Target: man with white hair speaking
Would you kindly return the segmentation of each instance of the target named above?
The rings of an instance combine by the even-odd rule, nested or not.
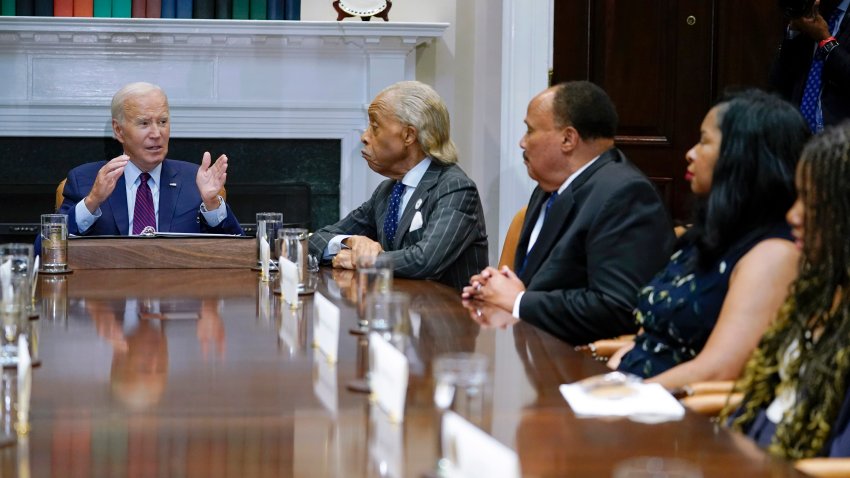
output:
[[[353,269],[359,256],[384,255],[392,259],[397,277],[435,280],[459,289],[467,282],[470,276],[487,265],[487,241],[482,207],[476,186],[457,165],[457,153],[449,135],[449,116],[445,105],[437,93],[429,86],[414,80],[392,84],[378,94],[368,108],[369,124],[361,139],[364,145],[362,155],[371,169],[389,179],[380,184],[369,200],[335,224],[327,226],[314,233],[310,240],[310,251],[337,267]]]
[[[223,154],[212,164],[209,152],[203,154],[201,165],[166,159],[170,134],[170,113],[167,97],[159,86],[138,81],[124,86],[114,95],[111,108],[113,134],[123,147],[124,153],[110,160],[84,164],[73,169],[68,173],[63,193],[64,200],[58,212],[69,215],[69,232],[78,235],[137,235],[145,231],[167,232],[243,234],[238,221],[219,193],[226,181],[227,157]]]

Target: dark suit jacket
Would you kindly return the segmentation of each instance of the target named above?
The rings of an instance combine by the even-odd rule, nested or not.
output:
[[[520,277],[527,289],[521,301],[520,317],[570,343],[581,344],[637,331],[637,326],[631,312],[636,304],[638,288],[648,282],[667,262],[674,240],[672,225],[656,191],[650,181],[616,149],[611,149],[577,177],[553,203]],[[547,196],[538,186],[532,194],[517,250],[515,269],[520,270],[525,258],[531,232]]]
[[[831,52],[825,61],[822,76],[822,89],[821,102],[824,124],[826,126],[838,124],[844,119],[850,118],[850,12],[846,12],[836,36],[840,45]],[[778,54],[771,70],[770,83],[784,98],[796,105],[800,105],[816,45],[813,39],[802,32],[792,39],[784,38],[780,46]]]
[[[470,276],[481,271],[488,263],[488,250],[483,211],[475,183],[456,165],[443,166],[433,161],[406,205],[400,219],[396,235],[392,244],[388,243],[383,231],[384,220],[394,180],[386,180],[378,186],[369,200],[335,224],[327,226],[315,232],[310,239],[310,252],[320,257],[331,239],[337,235],[363,235],[378,242],[394,262],[395,274],[400,277],[436,280],[459,289],[468,283]],[[421,212],[423,226],[415,231],[409,231],[416,212]]]
[[[202,200],[196,185],[196,176],[199,166],[188,162],[166,159],[162,164],[160,180],[158,230],[162,232],[244,234],[231,208],[227,206],[227,217],[216,227],[208,227],[199,211]],[[79,235],[129,235],[129,220],[125,180],[123,174],[119,179],[112,194],[100,207],[102,214],[86,232],[80,233],[77,228],[75,213],[75,205],[89,193],[93,185],[98,171],[104,165],[105,161],[84,164],[73,169],[68,174],[63,194],[65,198],[58,212],[68,215],[68,225],[69,233]]]

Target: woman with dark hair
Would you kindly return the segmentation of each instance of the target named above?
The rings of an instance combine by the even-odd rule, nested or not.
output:
[[[844,291],[850,286],[850,122],[845,122],[816,137],[805,148],[796,175],[798,199],[786,215],[797,244],[802,251],[799,276],[793,284],[775,323],[769,329],[750,359],[736,389],[744,393],[744,399],[731,423],[733,428],[744,431],[775,455],[796,459],[818,456],[850,456],[850,404],[847,393],[850,368],[850,295]]]
[[[784,299],[789,285],[796,275],[799,253],[793,245],[784,215],[795,199],[793,180],[795,166],[809,133],[803,118],[791,104],[759,90],[748,90],[718,103],[707,114],[702,124],[700,140],[686,155],[691,188],[698,200],[694,225],[679,241],[667,267],[640,291],[635,316],[642,329],[633,342],[616,353],[609,362],[609,366],[645,377],[670,389],[697,381],[735,379]]]

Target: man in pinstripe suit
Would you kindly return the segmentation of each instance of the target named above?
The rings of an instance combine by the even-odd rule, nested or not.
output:
[[[449,135],[449,117],[444,102],[431,87],[417,81],[407,81],[391,85],[378,94],[368,109],[369,125],[361,139],[364,144],[362,155],[371,169],[389,179],[380,184],[369,200],[335,224],[327,226],[315,232],[310,239],[310,252],[320,256],[335,267],[353,269],[359,256],[381,254],[392,259],[397,277],[436,280],[459,289],[468,282],[469,277],[488,264],[488,248],[482,207],[476,186],[457,165],[457,153]]]

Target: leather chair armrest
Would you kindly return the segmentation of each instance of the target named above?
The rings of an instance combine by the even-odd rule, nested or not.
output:
[[[717,416],[723,409],[726,406],[727,402],[733,406],[735,406],[741,402],[744,394],[738,393],[731,394],[727,393],[706,393],[697,395],[689,396],[683,398],[679,401],[689,409],[705,416]]]
[[[797,461],[795,465],[797,469],[811,476],[823,478],[842,477],[850,476],[850,458],[811,458]]]

